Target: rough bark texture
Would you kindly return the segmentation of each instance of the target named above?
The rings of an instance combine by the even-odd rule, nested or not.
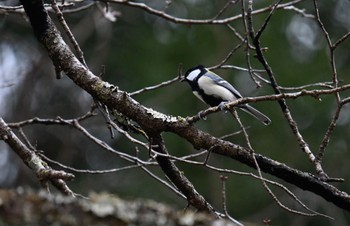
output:
[[[45,226],[52,225],[71,226],[80,225],[87,225],[91,226],[104,225],[122,226],[129,225],[150,226],[203,225],[229,225],[234,226],[235,224],[223,219],[218,219],[210,215],[202,213],[195,213],[189,210],[182,210],[178,211],[167,205],[147,200],[124,200],[110,194],[105,193],[99,194],[94,193],[90,195],[88,200],[71,198],[60,195],[51,195],[43,191],[38,194],[30,191],[25,191],[22,187],[15,190],[0,190],[0,225],[5,226],[41,225]]]

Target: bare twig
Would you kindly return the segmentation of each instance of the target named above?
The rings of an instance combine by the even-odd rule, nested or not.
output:
[[[96,174],[101,174],[114,173],[123,171],[136,168],[140,168],[142,166],[146,164],[149,165],[156,165],[151,163],[148,163],[144,162],[143,164],[139,163],[139,165],[131,165],[123,167],[111,169],[102,170],[98,170],[80,169],[74,168],[63,164],[50,158],[45,155],[41,153],[38,155],[47,161],[56,165],[64,169],[77,173]]]
[[[333,88],[332,83],[333,82],[317,82],[319,83],[306,84],[306,85],[290,87],[285,87],[279,86],[277,87],[281,90],[288,91],[300,91],[305,89],[314,87],[329,88],[329,89]]]
[[[149,13],[160,17],[167,20],[171,21],[175,23],[194,24],[227,24],[239,19],[243,17],[240,15],[230,17],[223,19],[206,19],[200,20],[190,19],[186,19],[173,16],[168,14],[163,11],[157,10],[151,7],[144,3],[135,2],[131,1],[119,0],[103,0],[103,1],[120,4],[127,5],[127,6],[139,8]],[[305,0],[294,0],[280,5],[276,8],[278,9],[282,9],[285,7],[299,3]],[[271,7],[272,6],[270,6],[256,10],[252,12],[253,15],[262,13],[270,11]]]
[[[222,8],[217,14],[218,15],[216,15],[211,19],[214,20],[215,20],[219,18],[228,8],[230,6],[237,3],[239,0],[228,0],[224,6]]]
[[[335,46],[333,45],[330,37],[322,21],[321,20],[318,8],[317,1],[315,0],[313,0],[315,13],[316,15],[316,19],[321,29],[322,30],[328,45],[328,47],[330,51],[330,61],[333,74],[332,77],[334,87],[337,87],[339,82],[338,79],[334,55],[335,50]],[[340,96],[337,94],[335,94],[338,102],[340,102]],[[345,39],[348,36],[345,36],[344,41]],[[342,40],[341,38],[340,41]]]
[[[166,181],[163,179],[162,179],[153,173],[148,169],[145,166],[141,165],[142,170],[143,170],[149,175],[156,180],[162,184],[167,187],[180,197],[186,200],[186,196],[181,193],[176,187],[170,184]]]
[[[64,125],[69,124],[67,125],[72,125],[74,121],[75,120],[79,122],[83,121],[91,117],[96,115],[96,114],[90,111],[88,112],[82,116],[78,117],[74,119],[63,119],[60,117],[59,116],[55,119],[43,119],[36,117],[18,122],[14,123],[8,123],[8,126],[12,128],[20,128],[29,125],[34,124],[53,125]]]
[[[61,25],[65,31],[67,35],[78,55],[79,56],[77,56],[81,63],[82,62],[87,68],[87,65],[85,61],[83,52],[80,47],[74,36],[71,31],[63,16],[63,14],[58,5],[56,1],[57,0],[51,0],[52,6],[52,8],[56,14],[57,17]]]
[[[318,155],[317,153],[316,161],[320,163],[318,164],[321,164],[324,154],[325,150],[329,143],[331,137],[333,133],[336,126],[337,122],[339,118],[340,113],[344,105],[348,104],[350,102],[350,98],[346,98],[342,100],[337,107],[336,112],[335,112],[331,122],[322,140],[320,145]],[[329,178],[328,179],[329,181]]]
[[[318,8],[317,1],[313,0],[315,13],[316,15],[316,19],[325,37],[330,53],[330,63],[332,71],[332,75],[333,87],[337,88],[339,85],[338,73],[337,72],[335,58],[335,51],[337,46],[346,39],[349,35],[348,33],[336,42],[336,45],[333,45],[330,37],[322,21],[321,20]],[[328,177],[323,170],[321,166],[322,162],[322,157],[326,146],[334,129],[336,121],[337,121],[339,112],[338,113],[336,112],[335,116],[334,116],[330,125],[328,128],[323,140],[321,143],[320,150],[315,162],[316,166],[316,170],[319,175],[326,180],[329,179]],[[338,103],[338,107],[337,111],[341,111],[340,110],[342,106],[340,95],[338,92],[334,94],[337,102]]]
[[[107,127],[110,132],[111,138],[114,139],[115,137],[112,125],[113,121],[111,118],[111,116],[107,107],[104,105],[97,101],[95,101],[95,103],[98,109],[102,115],[106,123]]]
[[[133,96],[134,96],[142,93],[146,91],[149,91],[157,89],[161,87],[164,87],[169,85],[181,79],[179,78],[181,77],[177,76],[176,77],[170,80],[162,82],[159,84],[152,86],[146,87],[136,91],[132,92],[128,95]]]
[[[228,178],[227,176],[221,175],[220,174],[220,179],[222,183],[222,201],[223,209],[225,216],[226,217],[230,220],[236,224],[234,225],[243,226],[243,224],[242,224],[232,217],[228,212],[226,202],[227,204],[226,197],[226,182]]]
[[[5,14],[23,14],[24,16],[25,12],[24,9],[22,5],[16,6],[6,6],[0,5],[0,15]],[[68,8],[69,9],[74,6],[74,3],[66,3],[60,6],[64,11],[66,14],[66,8],[69,12]],[[52,5],[50,4],[44,4],[45,9],[52,12]],[[89,7],[94,4],[90,4],[92,5],[85,6],[78,9],[78,8],[73,12],[81,11],[88,8]]]
[[[249,72],[249,69],[233,65],[223,65],[219,68],[226,69],[233,69],[246,72]],[[255,69],[251,69],[251,71],[255,73],[259,72],[261,73],[265,72],[265,70]]]
[[[211,69],[215,69],[219,68],[226,63],[237,50],[241,47],[244,42],[240,42],[242,43],[237,44],[227,55],[220,63],[214,66],[208,68]]]
[[[333,48],[335,49],[336,48],[342,43],[349,38],[350,34],[350,32],[349,32],[344,35],[338,40],[333,44]]]
[[[244,40],[246,44],[246,59],[248,70],[248,72],[251,78],[256,85],[257,87],[261,87],[260,82],[257,81],[255,77],[256,74],[253,71],[253,69],[251,65],[250,56],[250,49],[255,49],[255,47],[253,46],[251,47],[250,41],[248,37],[249,36],[249,32],[248,28],[249,26],[246,19],[245,1],[243,1],[241,2],[242,20],[244,29],[246,34]]]
[[[303,9],[300,9],[294,6],[295,5],[289,5],[291,6],[287,6],[282,9],[287,10],[288,10],[296,12],[306,18],[310,18],[314,19],[316,17],[312,14],[309,14],[305,12],[307,10]]]

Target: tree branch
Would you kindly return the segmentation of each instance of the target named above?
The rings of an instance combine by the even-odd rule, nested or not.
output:
[[[163,155],[156,155],[156,159],[163,171],[175,185],[186,197],[190,205],[194,206],[194,207],[200,211],[205,211],[210,213],[215,214],[214,208],[197,192],[192,184],[168,157],[164,157]],[[152,137],[152,146],[155,151],[164,154],[168,154],[164,145],[162,137],[160,135],[156,135]]]

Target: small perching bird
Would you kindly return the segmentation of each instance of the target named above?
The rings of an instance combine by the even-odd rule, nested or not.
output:
[[[187,71],[183,80],[181,81],[187,81],[191,87],[193,92],[195,96],[205,103],[212,107],[217,106],[222,107],[229,102],[242,98],[242,96],[232,85],[222,78],[201,65],[199,65],[193,68],[192,68]],[[247,104],[243,104],[236,107],[238,107],[251,115],[266,125],[270,124],[271,120],[265,115],[261,112]]]

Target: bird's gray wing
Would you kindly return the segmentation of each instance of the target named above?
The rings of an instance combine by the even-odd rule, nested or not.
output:
[[[206,76],[213,80],[215,83],[223,87],[231,92],[237,99],[242,98],[242,95],[230,84],[219,76],[214,73],[210,71],[208,71],[204,76]],[[263,113],[247,104],[243,104],[245,105],[239,105],[238,107],[250,114],[266,125],[270,124],[271,120],[264,114]]]
[[[208,70],[206,74],[203,76],[206,76],[210,78],[216,82],[216,84],[217,84],[227,89],[234,94],[234,95],[237,99],[242,98],[242,96],[232,85],[222,78],[216,74]]]

